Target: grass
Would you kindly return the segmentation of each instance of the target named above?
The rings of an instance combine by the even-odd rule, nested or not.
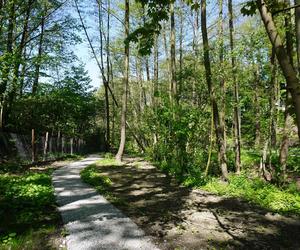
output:
[[[121,166],[123,164],[119,162],[114,159],[110,159],[106,158],[108,159],[103,159],[96,162],[96,163],[89,166],[83,169],[80,173],[81,179],[86,183],[92,186],[101,194],[105,196],[105,198],[115,205],[124,205],[125,201],[122,199],[113,195],[110,190],[110,188],[113,184],[110,178],[107,176],[101,174],[100,171],[99,167],[112,166],[116,167]]]
[[[54,242],[59,237],[62,226],[61,218],[56,208],[53,186],[51,180],[51,175],[53,171],[50,166],[43,170],[39,170],[25,169],[21,167],[14,166],[14,168],[10,168],[6,173],[0,173],[0,249],[54,249],[53,244],[58,244]]]
[[[229,183],[220,182],[218,179],[214,178],[209,181],[203,186],[201,188],[216,194],[231,197],[239,197],[244,199],[250,202],[258,205],[271,211],[284,214],[295,214],[300,215],[300,195],[296,188],[294,184],[292,184],[287,188],[284,189],[269,183],[267,183],[260,179],[256,178],[251,179],[244,173],[239,176],[235,175],[231,175],[229,179]]]

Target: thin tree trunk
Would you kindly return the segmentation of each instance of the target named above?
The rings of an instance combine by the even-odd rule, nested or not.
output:
[[[105,99],[106,123],[106,144],[105,142],[106,151],[109,151],[110,145],[110,121],[109,116],[110,118],[109,105],[109,96],[108,83],[107,78],[106,80],[103,73],[102,77],[102,81],[107,83],[105,85],[104,83],[105,95]],[[98,18],[99,26],[100,46],[100,58],[101,68],[104,69],[103,47],[103,29],[104,27],[102,17],[102,2],[101,0],[97,0],[98,6]]]
[[[295,8],[295,19],[296,37],[296,43],[297,59],[298,75],[299,77],[300,71],[300,7],[296,7],[298,8]],[[300,0],[295,0],[295,5],[299,5],[300,4]]]
[[[46,161],[47,156],[48,142],[49,132],[47,131],[45,135],[44,149],[43,152],[43,161]]]
[[[126,123],[127,103],[127,97],[129,78],[129,45],[127,42],[125,45],[125,68],[123,86],[124,87],[123,94],[122,102],[121,121],[121,135],[119,148],[116,157],[117,160],[121,162],[123,154],[124,151],[126,139]],[[129,0],[125,0],[125,37],[128,37],[129,33]]]
[[[220,97],[221,101],[220,116],[220,126],[223,131],[224,144],[225,152],[227,151],[226,134],[225,112],[226,110],[226,89],[224,73],[223,66],[224,68],[224,33],[223,12],[223,0],[219,0],[219,22],[218,26],[219,32],[218,30],[219,36],[219,51],[220,71],[221,69],[220,76]]]
[[[209,53],[209,47],[207,31],[206,16],[206,0],[201,0],[201,26],[203,43],[204,51],[204,62],[206,78],[208,89],[210,95],[210,99],[213,116],[218,148],[219,157],[219,161],[222,173],[222,176],[226,181],[228,178],[227,162],[224,137],[224,132],[220,125],[220,121],[218,107],[215,97],[213,85]]]
[[[110,25],[110,0],[107,0],[107,36],[106,51],[107,59],[106,57],[107,69],[107,83],[109,87],[111,83],[110,72],[111,69],[110,64]],[[109,131],[107,131],[108,135],[107,137],[108,145],[108,149],[109,151],[111,146],[110,129],[110,119],[109,119],[108,119],[106,127],[107,127]],[[107,108],[109,105],[108,88],[106,88],[105,91],[105,98],[107,98]],[[108,108],[107,112],[107,114],[108,118],[109,118],[110,113],[108,112],[110,111],[109,108]]]
[[[228,0],[229,23],[230,38],[231,58],[232,73],[234,89],[235,104],[234,107],[234,123],[235,145],[235,161],[236,173],[239,174],[241,169],[241,145],[240,120],[239,95],[239,85],[237,80],[235,60],[236,60],[234,53],[234,32],[233,15],[233,11],[232,0]]]
[[[159,89],[158,88],[158,76],[159,72],[158,57],[159,57],[158,52],[158,35],[155,35],[154,50],[154,77],[153,75],[154,82],[153,80],[154,88],[154,107],[156,107],[156,101]]]
[[[73,155],[73,150],[74,138],[72,138],[74,137],[70,138],[70,154]]]
[[[183,40],[184,38],[183,33],[183,29],[184,21],[183,14],[184,8],[183,1],[181,0],[180,3],[180,10],[181,8],[180,17],[180,33],[179,37],[180,41],[179,48],[179,73],[180,71],[179,87],[177,96],[178,102],[180,99],[180,95],[182,94],[183,86],[182,72],[183,68]]]
[[[35,67],[35,72],[34,81],[32,87],[32,94],[34,95],[36,92],[38,87],[38,83],[40,74],[40,70],[42,57],[43,49],[44,38],[45,20],[45,15],[43,14],[41,22],[41,29],[40,38],[39,42],[38,49],[37,61]]]
[[[36,130],[32,129],[31,138],[31,153],[32,163],[34,163],[36,159],[35,158],[36,149],[35,148],[35,131]]]
[[[209,150],[208,154],[208,158],[206,167],[205,172],[205,176],[209,175],[208,174],[211,161],[211,157],[213,148],[213,136],[214,124],[213,113],[211,113],[211,118],[210,133],[210,137],[209,135],[210,141]]]
[[[176,44],[175,29],[175,19],[174,8],[174,4],[175,3],[171,2],[170,7],[170,47],[171,45],[170,54],[171,58],[170,59],[170,65],[171,73],[170,71],[171,76],[170,89],[170,99],[172,103],[175,99],[177,102],[177,93],[176,74],[176,53],[175,48]]]
[[[163,24],[162,35],[164,47],[165,55],[167,63],[168,68],[167,73],[168,81],[171,85],[171,73],[170,75],[171,69],[170,63],[169,50],[167,45],[166,28],[165,24]],[[169,87],[169,97],[171,92],[171,87]]]
[[[60,143],[61,133],[59,129],[57,135],[56,148],[56,152],[59,153],[60,149]]]
[[[260,145],[261,137],[261,125],[260,118],[261,120],[260,113],[260,97],[259,99],[260,78],[259,65],[255,65],[255,69],[254,76],[255,74],[254,91],[254,99],[253,101],[255,113],[255,140],[254,144],[257,149]],[[253,63],[254,65],[254,62]]]
[[[271,85],[272,92],[270,98],[270,119],[271,117],[270,126],[270,135],[271,139],[270,142],[270,146],[271,150],[276,147],[277,141],[277,128],[276,130],[277,123],[276,125],[277,117],[277,110],[275,106],[275,105],[277,101],[277,91],[278,86],[276,77],[277,73],[277,67],[275,57],[275,53],[272,49],[271,58],[272,72],[270,85]]]
[[[63,135],[61,137],[61,153],[64,154],[65,150],[65,139]]]

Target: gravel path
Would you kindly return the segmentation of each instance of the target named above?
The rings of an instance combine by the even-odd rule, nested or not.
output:
[[[115,250],[124,249],[134,250],[138,249],[149,250],[159,249],[151,243],[149,238],[146,237],[144,233],[132,220],[127,217],[119,210],[109,203],[104,197],[100,195],[92,188],[80,180],[80,171],[87,166],[99,159],[99,156],[90,156],[84,160],[72,163],[55,171],[53,175],[53,184],[55,188],[56,197],[63,220],[68,233],[67,240],[67,248],[70,250],[82,250],[111,249]]]

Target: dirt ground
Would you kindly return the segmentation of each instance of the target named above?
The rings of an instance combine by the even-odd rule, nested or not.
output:
[[[103,166],[99,167],[101,173],[108,176],[113,183],[109,191],[113,197],[112,202],[146,232],[161,249],[174,249],[179,250],[190,249],[270,249],[300,249],[300,219],[286,217],[275,214],[236,198],[226,198],[217,196],[201,190],[193,190],[181,186],[151,165],[139,158],[125,158],[125,166]]]

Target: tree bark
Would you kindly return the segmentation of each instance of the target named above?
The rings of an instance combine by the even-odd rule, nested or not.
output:
[[[226,108],[226,87],[225,83],[224,70],[223,71],[224,65],[224,33],[223,12],[223,0],[219,0],[219,15],[218,26],[219,46],[219,51],[220,71],[220,107],[221,105],[220,112],[220,126],[223,131],[224,144],[224,148],[225,152],[227,151],[226,132],[225,114]]]
[[[254,144],[257,149],[260,145],[261,138],[261,134],[260,109],[260,98],[259,94],[260,84],[260,78],[259,65],[255,65],[255,62],[253,62],[254,68],[255,83],[254,84],[254,97],[253,104],[255,112],[255,140]]]
[[[74,138],[72,138],[74,137],[70,138],[70,154],[73,155],[73,150]]]
[[[45,135],[44,149],[43,152],[43,161],[46,161],[47,155],[48,143],[48,139],[49,135],[48,130]]]
[[[297,59],[298,75],[299,77],[300,71],[300,7],[296,7],[298,8],[295,8],[295,19],[296,37],[296,43]],[[300,0],[295,0],[295,5],[299,5],[300,4]]]
[[[122,159],[123,154],[125,146],[126,138],[126,123],[127,103],[127,97],[129,78],[129,43],[125,43],[125,68],[123,84],[124,89],[123,92],[122,102],[121,121],[121,135],[119,147],[116,157],[116,160],[121,161]],[[129,33],[129,0],[125,0],[125,36],[128,37]]]
[[[290,59],[286,50],[283,45],[282,40],[278,32],[272,17],[271,13],[270,13],[264,0],[257,0],[256,2],[263,22],[267,33],[274,49],[280,66],[287,83],[287,89],[291,94],[296,116],[296,122],[298,129],[298,136],[300,141],[300,85],[297,76],[296,72],[290,62]]]
[[[44,38],[45,22],[45,13],[42,14],[41,27],[40,39],[39,41],[38,50],[37,61],[35,67],[35,72],[34,81],[32,87],[32,94],[34,95],[36,92],[38,87],[38,83],[40,74],[40,70],[42,57],[43,49]]]
[[[35,141],[35,131],[36,130],[32,129],[31,138],[31,153],[32,163],[34,163],[36,159],[35,158],[36,154]]]
[[[231,58],[232,74],[234,89],[235,104],[234,107],[234,123],[235,145],[235,161],[236,173],[239,174],[241,169],[241,141],[240,118],[239,97],[239,85],[237,80],[236,71],[236,67],[235,63],[236,59],[234,53],[234,32],[233,15],[233,11],[232,0],[228,0],[229,25],[230,37]]]
[[[170,99],[172,103],[175,99],[177,102],[177,93],[176,74],[176,53],[175,48],[176,44],[175,31],[175,19],[174,8],[174,4],[175,3],[171,2],[170,7],[170,32],[171,30],[170,37],[170,47],[171,45],[170,54],[170,73],[171,77],[170,88]]]
[[[204,51],[204,62],[206,78],[208,89],[210,95],[210,99],[212,110],[214,122],[215,131],[217,140],[219,159],[219,161],[222,173],[222,176],[226,181],[228,178],[227,162],[224,137],[224,132],[220,125],[220,121],[218,107],[215,97],[214,88],[213,88],[211,68],[210,62],[209,51],[209,47],[207,31],[206,16],[206,0],[201,0],[201,26],[203,43]]]
[[[180,28],[179,41],[180,39],[179,46],[179,73],[180,71],[179,87],[177,96],[178,102],[180,99],[180,95],[182,94],[183,86],[182,72],[183,68],[183,41],[184,37],[183,32],[184,18],[183,14],[184,8],[183,1],[181,0],[180,3],[180,10],[181,8],[180,15]]]

